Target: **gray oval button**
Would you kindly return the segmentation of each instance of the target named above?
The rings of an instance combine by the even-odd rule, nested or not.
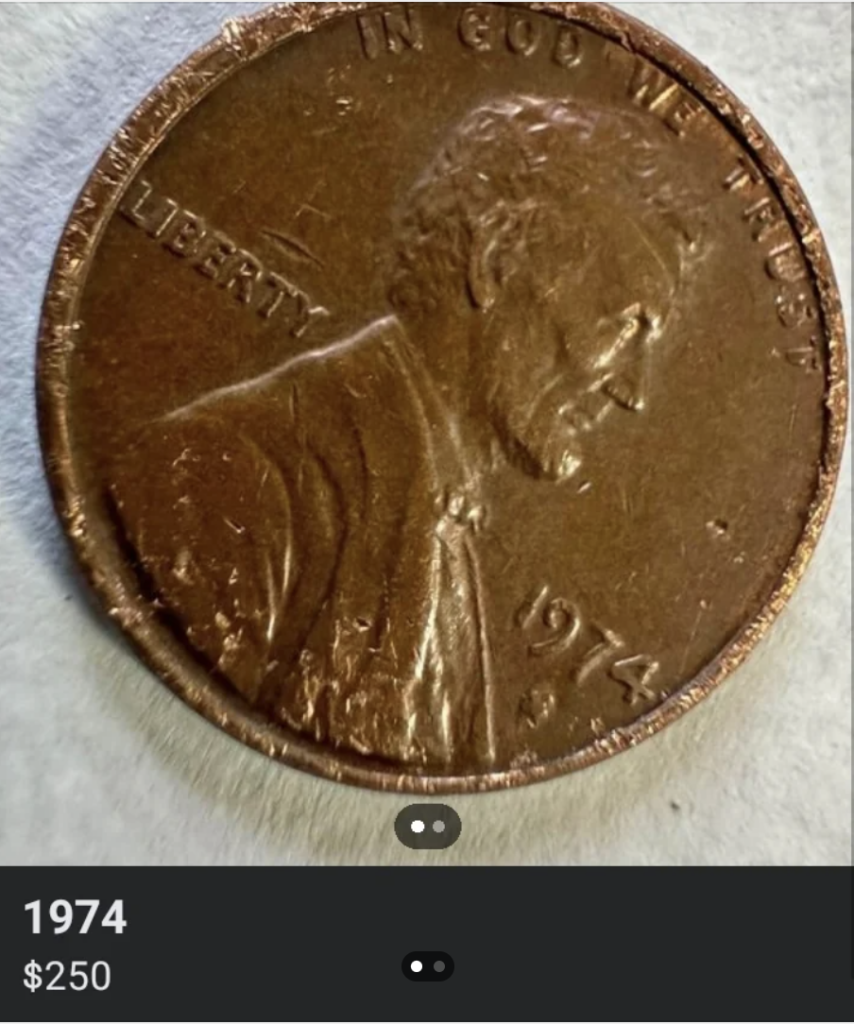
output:
[[[462,821],[456,811],[445,805],[435,804],[411,805],[399,815],[395,823],[395,832],[402,845],[414,850],[446,850],[453,846],[462,835]]]
[[[455,962],[448,954],[440,952],[410,954],[404,961],[403,970],[405,977],[410,981],[426,983],[446,982],[455,974]]]

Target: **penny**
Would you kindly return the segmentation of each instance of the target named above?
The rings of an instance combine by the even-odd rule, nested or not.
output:
[[[848,397],[844,324],[827,250],[806,199],[781,155],[744,107],[702,66],[659,35],[602,4],[295,4],[233,23],[158,88],[114,140],[82,194],[62,242],[49,290],[40,344],[40,407],[45,455],[59,511],[89,581],[144,659],[183,700],[235,737],[281,762],[339,781],[413,793],[482,792],[551,778],[625,751],[694,707],[743,661],[777,617],[803,574],[829,510],[843,449]]]

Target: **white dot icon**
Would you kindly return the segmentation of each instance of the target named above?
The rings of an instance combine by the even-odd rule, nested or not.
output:
[[[412,973],[420,974],[423,970],[423,963],[417,960],[412,963],[411,967]]]
[[[413,833],[421,835],[425,830],[426,826],[423,822],[419,820],[412,823],[411,828]]]

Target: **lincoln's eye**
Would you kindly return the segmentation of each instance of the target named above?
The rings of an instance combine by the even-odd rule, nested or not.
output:
[[[632,327],[635,332],[649,329],[651,322],[649,314],[644,306],[637,304],[627,311],[626,316],[627,321]]]
[[[644,333],[648,325],[648,321],[644,315],[640,314],[632,317],[628,322],[628,333],[633,338],[640,334]]]
[[[626,332],[623,336],[623,340],[628,342],[639,341],[646,344],[654,340],[660,330],[661,321],[659,316],[643,307],[638,306],[633,308],[625,316]]]

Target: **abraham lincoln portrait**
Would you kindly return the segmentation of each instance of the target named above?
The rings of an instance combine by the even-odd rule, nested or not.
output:
[[[656,120],[641,112],[525,96],[485,102],[451,128],[434,159],[405,191],[389,251],[386,317],[360,326],[331,347],[295,359],[259,379],[238,382],[148,425],[115,466],[111,498],[138,567],[200,659],[268,718],[321,744],[417,770],[489,769],[499,758],[490,709],[496,684],[480,563],[490,544],[490,514],[482,484],[500,467],[522,475],[532,487],[562,487],[584,466],[587,440],[608,418],[642,416],[655,398],[648,371],[653,353],[666,353],[669,322],[684,290],[696,245],[672,153],[674,141]]]

